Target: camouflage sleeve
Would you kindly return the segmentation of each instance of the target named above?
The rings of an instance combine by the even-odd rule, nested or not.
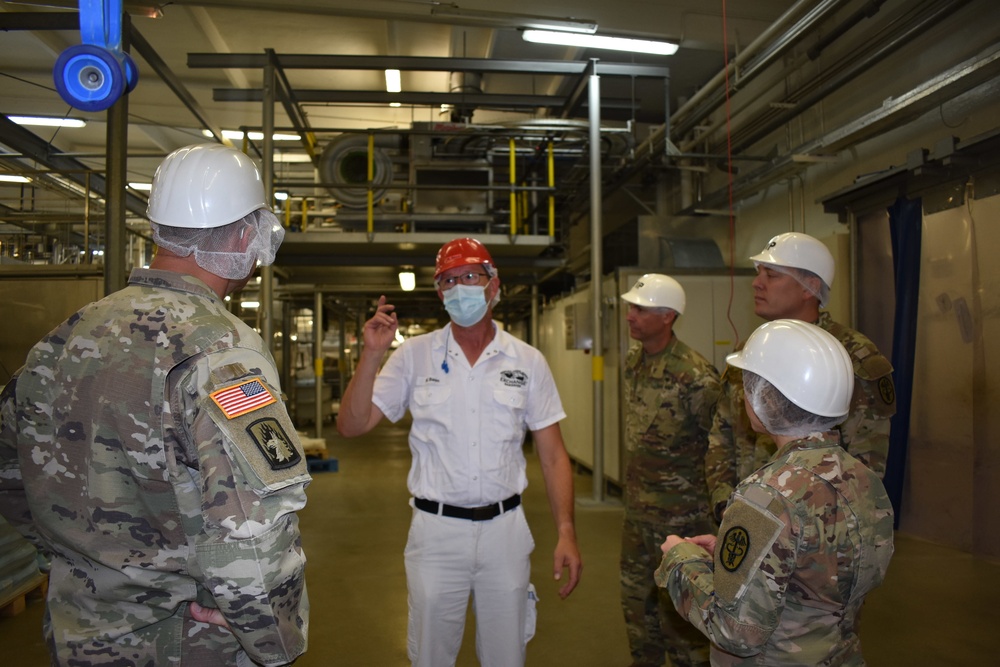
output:
[[[710,500],[710,506],[717,522],[721,522],[721,517],[729,498],[738,482],[737,473],[737,452],[733,426],[732,403],[734,399],[732,382],[727,382],[724,374],[708,435],[708,444],[705,461],[705,474]]]
[[[698,428],[707,436],[711,429],[716,406],[721,395],[722,389],[718,374],[713,366],[707,365],[690,386],[687,398],[689,414],[693,415],[696,419]]]
[[[874,342],[861,333],[837,323],[825,311],[820,314],[819,325],[837,337],[850,354],[855,374],[855,388],[850,411],[846,420],[840,425],[841,443],[847,451],[864,464],[880,478],[884,477],[889,447],[890,420],[896,411],[896,395],[892,377],[893,369],[890,361],[880,353]]]
[[[752,487],[746,495],[737,494],[725,513],[713,559],[709,560],[707,552],[693,544],[681,544],[666,554],[655,576],[658,585],[667,589],[677,610],[723,651],[745,657],[759,653],[778,626],[786,588],[794,570],[797,542],[791,517],[783,503],[762,487]]]
[[[880,355],[872,355],[856,367],[856,383],[850,411],[846,420],[839,426],[843,445],[849,453],[863,463],[881,479],[885,475],[889,445],[890,421],[896,410],[895,390],[891,375],[892,369],[888,361]]]
[[[256,663],[269,665],[289,663],[306,650],[309,604],[304,577],[305,560],[295,512],[305,506],[305,487],[309,481],[303,450],[275,386],[260,369],[269,363],[255,353],[230,351],[209,362],[210,371],[199,364],[188,383],[187,430],[196,449],[201,489],[201,531],[193,537],[201,583],[210,593],[248,656]]]
[[[0,514],[38,549],[42,545],[34,528],[32,516],[28,505],[18,458],[17,443],[18,434],[16,414],[16,386],[19,370],[4,387],[0,395]]]

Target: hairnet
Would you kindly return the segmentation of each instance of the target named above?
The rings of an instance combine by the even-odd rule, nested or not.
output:
[[[772,384],[761,376],[753,372],[744,370],[743,375],[744,391],[751,408],[769,434],[796,437],[804,437],[812,433],[829,431],[842,422],[845,416],[827,417],[814,414],[794,404]]]
[[[181,257],[187,257],[193,253],[196,263],[203,269],[223,278],[236,280],[248,277],[258,263],[265,266],[273,263],[278,248],[284,238],[284,229],[271,211],[261,208],[230,224],[212,228],[184,228],[151,223],[154,241],[160,246]],[[248,239],[245,250],[241,250],[244,238]]]
[[[763,262],[755,262],[755,265],[763,265],[770,269],[787,275],[791,277],[817,298],[821,306],[826,306],[829,300],[830,293],[830,289],[823,280],[816,274],[808,270],[794,267],[789,267]],[[819,290],[814,289],[809,279],[815,279],[819,284]]]

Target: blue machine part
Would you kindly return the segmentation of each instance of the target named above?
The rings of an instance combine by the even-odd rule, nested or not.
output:
[[[138,82],[139,76],[138,70],[135,62],[131,56],[125,52],[121,52],[123,60],[126,84],[125,94],[130,93],[136,86]]]
[[[122,51],[122,23],[123,9],[122,0],[79,0],[80,33],[83,44],[67,48],[57,59],[53,74],[56,87],[62,99],[75,108],[87,111],[100,111],[110,108],[121,95],[132,91],[137,85],[139,76],[136,64],[129,54]]]
[[[123,6],[121,0],[79,0],[79,6],[80,28],[81,38],[84,44],[88,44],[105,47],[113,51],[121,51],[122,19]]]
[[[88,44],[82,44],[70,47],[61,53],[54,68],[54,79],[57,90],[64,101],[76,108],[86,111],[100,111],[111,107],[122,94],[125,89],[126,76],[124,62],[115,54],[105,48]]]

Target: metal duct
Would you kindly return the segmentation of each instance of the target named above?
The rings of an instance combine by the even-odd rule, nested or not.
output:
[[[449,86],[449,92],[453,94],[463,94],[478,95],[482,94],[482,74],[477,72],[465,72],[459,71],[450,73]],[[470,122],[475,108],[473,104],[458,103],[451,110],[451,121],[461,121]]]
[[[336,184],[327,188],[337,202],[348,208],[363,208],[367,206],[368,141],[370,137],[366,134],[343,134],[328,143],[321,154],[319,169],[322,182]],[[400,149],[401,137],[395,134],[376,134],[374,140],[372,184],[374,188],[373,196],[376,201],[382,199],[393,180],[393,163],[389,151]]]

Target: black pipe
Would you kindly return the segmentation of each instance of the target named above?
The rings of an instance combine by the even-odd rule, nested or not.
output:
[[[783,111],[775,116],[771,121],[755,131],[733,143],[731,149],[733,153],[739,153],[761,140],[843,86],[849,83],[912,39],[914,35],[927,29],[952,13],[962,5],[967,4],[970,0],[957,0],[939,8],[927,17],[896,35],[893,39],[883,44],[867,58],[842,71],[803,99],[797,101],[794,107]]]
[[[864,19],[870,18],[876,15],[886,0],[869,0],[868,3],[857,10],[849,17],[837,26],[828,34],[824,37],[820,39],[818,43],[808,50],[807,54],[810,60],[816,60],[821,54],[824,49],[842,36],[852,28]]]

